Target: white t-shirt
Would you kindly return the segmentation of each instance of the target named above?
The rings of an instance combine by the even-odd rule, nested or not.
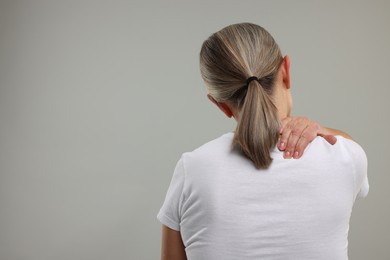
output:
[[[172,229],[180,231],[186,250],[188,260],[238,260],[253,259],[336,260],[347,259],[349,221],[355,199],[364,197],[368,194],[367,163],[365,152],[357,143],[339,136],[335,145],[330,145],[322,138],[318,137],[308,146],[300,159],[283,159],[283,153],[276,148],[270,153],[274,161],[267,170],[257,170],[251,161],[237,151],[230,149],[234,133],[227,133],[189,153],[184,153],[177,164],[164,203],[157,216],[161,223]]]

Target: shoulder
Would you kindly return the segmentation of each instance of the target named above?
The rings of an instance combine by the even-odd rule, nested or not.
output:
[[[226,161],[232,159],[232,156],[237,156],[232,149],[232,142],[234,134],[233,132],[229,132],[202,145],[192,151],[183,153],[181,157],[182,162],[185,169],[187,171],[196,169],[197,171],[202,170],[208,169],[226,164]]]
[[[369,191],[369,185],[367,173],[368,171],[368,162],[366,154],[362,147],[356,142],[348,139],[343,138],[338,136],[337,139],[336,145],[338,145],[347,151],[351,158],[354,168],[355,194],[355,198],[360,199],[366,197]]]
[[[224,134],[198,147],[192,151],[184,153],[182,157],[195,158],[193,159],[200,157],[210,157],[220,156],[221,154],[225,154],[231,152],[231,146],[233,138],[234,133],[233,132],[229,132],[229,133]]]
[[[366,155],[362,147],[356,142],[352,140],[345,138],[341,136],[336,136],[337,140],[336,144],[332,145],[327,142],[324,138],[320,137],[316,137],[308,147],[307,152],[315,153],[316,152],[327,152],[329,155],[352,159],[354,160],[358,160],[366,158]]]
[[[356,142],[342,137],[337,135],[337,141],[335,145],[339,147],[345,151],[350,157],[350,159],[354,168],[355,195],[355,198],[363,198],[367,196],[369,189],[368,179],[367,175],[368,167],[368,162],[366,154],[362,147]]]
[[[356,142],[352,140],[344,138],[345,137],[339,136],[335,136],[337,137],[337,141],[335,145],[337,148],[344,151],[350,155],[352,160],[357,161],[367,161],[366,153],[365,152],[363,148]]]

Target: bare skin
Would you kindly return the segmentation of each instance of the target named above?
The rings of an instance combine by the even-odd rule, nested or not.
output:
[[[162,243],[161,256],[161,260],[186,260],[187,258],[186,256],[185,249],[181,236],[180,232],[169,228],[164,225],[162,225]]]
[[[299,159],[307,146],[316,136],[320,136],[333,145],[337,140],[335,135],[340,135],[351,140],[353,138],[346,133],[336,129],[323,127],[317,123],[305,117],[291,117],[292,101],[290,90],[290,61],[288,56],[285,56],[279,69],[275,84],[276,89],[275,96],[275,104],[278,109],[278,115],[281,123],[280,136],[278,147],[281,151],[284,151],[284,158],[288,159],[292,158]],[[169,228],[163,225],[162,230],[162,247],[161,260],[186,260],[185,247],[182,240],[180,232]],[[208,98],[229,118],[233,117],[237,122],[239,119],[239,112],[234,107],[227,103],[218,102],[208,94]]]

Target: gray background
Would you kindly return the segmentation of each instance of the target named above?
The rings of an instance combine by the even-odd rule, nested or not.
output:
[[[389,118],[390,5],[387,1],[113,1],[0,1],[0,260],[105,259],[158,259],[160,252],[160,224],[155,217],[163,201],[175,164],[182,152],[188,151],[234,128],[234,122],[227,119],[206,98],[206,92],[198,70],[198,55],[201,44],[210,34],[232,23],[247,21],[259,24],[268,29],[279,44],[284,54],[289,54],[292,61],[292,86],[295,115],[305,115],[323,124],[348,131],[365,149],[369,159],[370,194],[368,198],[355,205],[350,229],[350,259],[388,259],[390,254],[389,237],[389,170],[385,163],[390,145],[388,136]]]

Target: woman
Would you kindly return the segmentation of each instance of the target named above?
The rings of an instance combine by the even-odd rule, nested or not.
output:
[[[366,154],[358,144],[338,135],[337,142],[332,146],[319,136],[313,139],[299,160],[288,160],[284,158],[299,158],[303,152],[294,153],[290,150],[284,154],[276,147],[279,139],[281,121],[289,119],[292,106],[290,91],[290,62],[288,56],[282,57],[278,46],[270,34],[260,26],[246,23],[231,25],[210,36],[203,44],[200,55],[201,74],[207,86],[209,99],[218,106],[220,110],[237,121],[236,132],[225,134],[191,152],[183,154],[177,165],[164,203],[157,217],[163,223],[162,259],[238,259],[319,259],[330,260],[347,259],[348,231],[350,215],[355,198],[366,197],[368,190]],[[303,132],[303,136],[317,135],[316,130],[302,130],[304,124],[298,122],[294,131]],[[295,135],[287,134],[288,138],[299,144]]]

